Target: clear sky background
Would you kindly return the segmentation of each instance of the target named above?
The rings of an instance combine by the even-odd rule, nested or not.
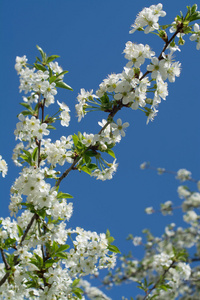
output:
[[[60,54],[59,62],[62,67],[70,72],[65,77],[65,82],[72,86],[75,91],[59,90],[56,99],[63,101],[70,107],[72,119],[70,127],[58,130],[54,133],[54,137],[59,139],[61,135],[67,135],[79,132],[97,133],[100,128],[97,122],[108,115],[97,113],[88,114],[79,124],[75,115],[76,97],[81,88],[97,90],[99,85],[108,74],[121,72],[127,62],[122,53],[128,40],[139,43],[149,44],[158,56],[163,46],[162,41],[155,36],[137,32],[133,36],[129,34],[130,25],[134,22],[136,15],[143,7],[159,3],[149,0],[100,0],[28,0],[6,1],[0,0],[0,25],[1,62],[0,83],[1,87],[0,118],[1,132],[0,153],[7,162],[9,167],[9,172],[5,179],[0,179],[1,195],[1,217],[8,217],[9,193],[10,187],[20,171],[11,160],[12,151],[16,143],[13,133],[17,122],[17,115],[22,108],[19,104],[22,100],[18,90],[19,82],[14,66],[16,56],[27,55],[30,63],[34,62],[37,54],[36,44],[49,54]],[[199,157],[200,144],[199,139],[199,113],[200,109],[199,98],[199,70],[200,64],[199,53],[196,49],[196,43],[192,42],[186,36],[186,42],[180,53],[176,53],[176,59],[182,63],[182,69],[181,76],[173,83],[169,83],[169,97],[159,105],[159,112],[153,123],[146,124],[146,118],[143,112],[124,109],[117,114],[116,119],[120,117],[124,122],[129,121],[130,125],[126,132],[126,137],[114,148],[119,165],[117,173],[111,181],[102,182],[90,177],[84,173],[74,172],[62,183],[61,188],[63,192],[67,192],[73,195],[74,213],[69,223],[69,227],[81,226],[85,229],[99,232],[105,232],[107,227],[115,238],[115,243],[122,253],[127,253],[131,249],[136,258],[141,257],[141,250],[125,240],[129,233],[140,237],[143,228],[151,228],[154,234],[161,235],[166,225],[172,222],[181,223],[181,218],[178,211],[171,217],[163,217],[158,214],[147,216],[143,210],[148,206],[153,206],[159,208],[159,203],[171,200],[179,206],[180,202],[177,196],[177,190],[178,182],[170,175],[159,176],[152,170],[141,171],[139,167],[143,161],[150,161],[152,165],[176,171],[181,168],[185,168],[191,171],[194,178],[198,179],[200,162]],[[161,24],[171,23],[181,9],[185,15],[187,5],[195,4],[191,1],[179,0],[175,1],[170,0],[162,2],[167,16],[161,20]],[[121,288],[117,287],[107,293],[114,300],[120,300],[122,295],[128,297],[137,295],[132,285],[125,285]]]

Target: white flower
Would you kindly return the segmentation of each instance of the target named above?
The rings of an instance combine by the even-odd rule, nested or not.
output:
[[[119,82],[118,83],[115,89],[115,93],[114,98],[117,100],[121,100],[122,98],[122,103],[125,105],[134,100],[134,94],[135,93],[131,92],[132,88],[131,84],[126,80],[124,80]]]
[[[142,244],[142,237],[139,237],[137,236],[133,238],[133,242],[134,246],[138,246]]]
[[[189,197],[191,194],[191,192],[184,186],[179,186],[177,192],[178,190],[178,194],[180,198],[181,199]]]
[[[140,164],[140,169],[142,170],[146,169],[149,165],[150,164],[146,162],[142,162],[144,163]]]
[[[151,110],[148,114],[146,125],[147,124],[149,123],[149,120],[153,121],[155,116],[157,115],[158,110],[154,109],[156,108],[154,106],[152,110],[151,108]]]
[[[180,169],[179,171],[178,169],[177,176],[176,178],[182,181],[190,180],[191,178],[191,172],[185,169]]]
[[[152,214],[154,211],[153,207],[147,207],[145,210],[146,213],[148,214]]]
[[[196,207],[200,206],[200,193],[196,192],[195,192],[193,193],[192,193],[190,197],[187,199],[191,202],[192,206]]]
[[[147,69],[150,73],[151,71],[151,76],[154,80],[155,79],[159,77],[162,76],[163,79],[165,79],[167,71],[165,65],[163,65],[162,61],[160,61],[157,57],[153,57],[151,61],[151,64],[147,66]]]
[[[23,57],[19,57],[19,56],[16,57],[16,61],[15,68],[18,73],[20,73],[20,72],[24,66],[25,67],[26,67],[26,63],[28,60],[25,55]]]
[[[168,95],[168,88],[167,90],[168,84],[163,81],[161,77],[157,79],[156,89],[155,93],[155,97],[159,97],[163,99],[164,100],[166,100],[166,96]]]
[[[63,102],[61,104],[58,100],[57,102],[60,107],[60,108],[62,111],[60,115],[61,121],[61,125],[64,126],[68,127],[69,125],[70,120],[70,116],[69,114],[70,110],[68,106]]]
[[[97,169],[90,175],[97,178],[97,180],[99,179],[103,181],[112,179],[113,175],[115,172],[117,168],[118,164],[116,163],[116,159],[115,159],[112,164],[109,164],[109,168],[107,168],[102,171],[99,169]]]
[[[2,177],[5,177],[6,173],[7,175],[8,167],[6,161],[3,159],[2,158],[1,154],[0,156],[0,172],[2,172]]]
[[[194,25],[194,31],[195,33],[190,36],[190,40],[192,41],[196,41],[197,42],[196,49],[199,50],[200,48],[200,31],[199,26],[196,22]]]
[[[33,136],[35,136],[39,139],[37,140],[41,140],[43,137],[43,135],[49,135],[50,132],[47,128],[48,125],[46,123],[42,123],[38,128],[35,128],[37,129],[33,131]]]
[[[174,63],[170,65],[170,66],[167,70],[167,77],[170,82],[174,82],[175,81],[175,77],[179,77],[180,76],[181,68],[181,63],[177,62],[174,62]]]
[[[164,253],[158,254],[153,256],[153,266],[159,268],[161,266],[169,267],[172,263],[173,254],[169,255],[163,252]]]
[[[110,125],[112,126],[110,127],[114,129],[114,135],[118,135],[121,134],[123,138],[125,135],[124,129],[128,127],[129,125],[128,121],[127,123],[126,121],[123,125],[122,122],[122,120],[120,118],[117,120],[117,124],[115,123],[111,123]]]
[[[193,223],[198,220],[199,217],[198,216],[195,212],[196,211],[188,211],[183,217],[184,221],[188,223]]]
[[[189,265],[190,264],[187,264],[183,262],[178,262],[176,268],[178,272],[179,276],[180,279],[184,280],[188,280],[190,277],[191,273],[191,269]]]
[[[138,15],[136,19],[134,24],[130,26],[134,28],[128,32],[130,33],[134,33],[138,28],[142,28],[146,26],[147,26],[144,31],[146,33],[148,33],[152,31],[157,30],[159,29],[159,25],[158,23],[159,17],[164,17],[166,14],[166,12],[162,10],[162,4],[160,3],[157,5],[152,5],[148,8],[145,7]]]
[[[86,134],[84,131],[83,135],[85,139],[82,140],[82,143],[87,147],[88,147],[94,143],[94,135],[92,134]]]
[[[59,74],[63,71],[62,66],[61,68],[58,64],[58,62],[50,62],[49,65],[51,69],[54,73]],[[65,75],[61,75],[60,77],[59,75],[59,78],[63,78],[64,76]]]
[[[145,62],[145,58],[150,58],[155,55],[155,52],[151,51],[149,45],[137,44],[131,43],[133,42],[128,41],[126,44],[126,48],[124,49],[123,53],[125,53],[125,58],[129,60],[129,61],[126,66],[130,68],[131,67],[134,65],[134,67],[139,68]]]

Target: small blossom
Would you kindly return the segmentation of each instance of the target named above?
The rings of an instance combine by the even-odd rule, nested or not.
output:
[[[126,121],[123,125],[122,122],[122,121],[120,118],[117,120],[117,124],[113,123],[109,124],[112,126],[110,127],[114,129],[114,135],[118,135],[121,134],[124,138],[125,134],[124,129],[128,127],[129,125],[128,121],[127,123]]]
[[[7,175],[8,167],[6,161],[3,159],[2,158],[1,154],[0,156],[0,172],[2,173],[2,177],[5,177],[6,173]]]
[[[142,244],[142,237],[139,237],[137,236],[133,238],[133,242],[134,246],[138,246]]]
[[[180,169],[177,173],[177,177],[175,177],[181,181],[184,181],[192,179],[191,178],[191,172],[185,169]]]
[[[57,102],[60,107],[60,108],[62,111],[60,115],[61,121],[61,125],[64,126],[68,127],[69,125],[70,120],[70,116],[69,114],[70,110],[68,106],[63,102],[61,104],[58,100]]]

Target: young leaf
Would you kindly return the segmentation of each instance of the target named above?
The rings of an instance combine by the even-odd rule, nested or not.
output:
[[[45,58],[46,60],[46,55],[42,49],[42,48],[37,45],[36,46],[40,53],[44,62]]]
[[[69,72],[66,70],[64,71],[63,71],[57,75],[55,76],[59,77]]]
[[[79,141],[79,139],[77,135],[75,133],[72,137],[74,144],[75,148],[76,147]]]
[[[49,78],[49,83],[55,82],[54,81],[58,78],[54,75]]]
[[[63,259],[67,259],[68,258],[68,254],[65,252],[59,252],[55,254],[57,255],[56,256]]]
[[[51,62],[57,58],[61,57],[57,55],[52,55],[48,57],[46,63],[47,63]]]
[[[23,234],[23,231],[21,227],[18,225],[17,225],[19,236],[20,238]]]
[[[23,116],[34,115],[34,112],[29,111],[25,110],[26,111],[21,111],[20,114],[25,115]],[[19,116],[18,114],[17,117]]]
[[[58,248],[57,252],[62,252],[68,249],[69,249],[70,246],[68,245],[62,245]]]
[[[36,63],[34,63],[34,65],[38,71],[39,70],[46,71],[47,70],[43,65]]]
[[[32,157],[33,161],[37,160],[36,159],[37,154],[38,150],[38,147],[37,147],[33,150]]]
[[[88,167],[84,166],[80,168],[81,170],[90,175],[91,175],[91,171],[92,172]]]
[[[45,264],[45,268],[48,268],[52,266],[56,261],[57,260],[51,259],[50,259],[46,261]]]
[[[60,81],[56,83],[56,87],[67,89],[73,91],[73,90],[70,86],[65,83],[61,81]]]
[[[24,106],[26,108],[31,111],[33,111],[31,106],[27,103],[21,102],[20,105]]]
[[[116,158],[115,155],[114,151],[110,149],[107,149],[106,152],[107,153],[114,158]]]
[[[59,192],[57,196],[58,199],[63,198],[73,198],[73,196],[67,193],[65,193]]]
[[[120,254],[121,253],[117,247],[113,245],[109,245],[108,248],[111,252],[118,253]]]
[[[81,279],[75,279],[72,284],[72,288],[73,287],[77,286],[80,280]]]
[[[49,125],[48,124],[47,129],[51,129],[55,130],[57,128],[53,127],[55,126]]]

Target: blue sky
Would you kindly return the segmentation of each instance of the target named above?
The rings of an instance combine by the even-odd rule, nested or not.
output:
[[[1,191],[1,216],[6,217],[8,213],[9,197],[9,189],[17,176],[20,169],[15,166],[11,159],[12,151],[16,143],[15,138],[13,134],[17,120],[16,116],[21,110],[19,103],[22,99],[18,91],[19,81],[14,69],[15,57],[27,55],[30,63],[34,61],[37,54],[36,44],[40,46],[46,53],[60,55],[59,62],[61,66],[70,72],[65,76],[65,81],[74,88],[73,92],[60,90],[57,95],[57,100],[66,102],[72,113],[71,127],[57,130],[54,136],[58,138],[62,135],[67,135],[79,132],[95,133],[99,131],[98,121],[107,115],[97,113],[89,114],[78,124],[75,114],[76,97],[81,88],[96,90],[101,82],[108,74],[121,72],[126,63],[122,53],[128,40],[139,43],[149,44],[158,56],[164,44],[155,35],[146,35],[142,33],[129,34],[130,25],[134,22],[136,15],[143,7],[159,3],[147,0],[136,1],[130,0],[73,0],[60,0],[56,1],[48,0],[21,0],[9,2],[0,0],[1,30],[0,34],[1,52],[1,71],[0,75],[1,89],[0,116],[1,134],[0,153],[5,159],[9,166],[8,176],[0,181]],[[151,228],[154,234],[161,234],[165,225],[174,222],[181,222],[181,218],[178,212],[171,217],[164,218],[158,214],[147,216],[144,212],[145,207],[150,206],[158,207],[161,202],[171,200],[180,205],[176,192],[178,183],[171,175],[158,176],[155,172],[149,170],[141,171],[139,167],[143,161],[150,161],[154,166],[176,171],[181,168],[188,168],[192,173],[194,178],[198,179],[199,169],[199,152],[200,148],[199,135],[199,112],[200,108],[199,99],[199,53],[196,49],[196,44],[186,37],[186,43],[181,52],[175,56],[182,64],[181,76],[173,84],[169,84],[169,97],[159,105],[159,112],[153,123],[146,124],[146,118],[142,112],[125,109],[119,112],[116,118],[120,117],[124,122],[128,121],[130,125],[126,132],[126,136],[115,149],[117,160],[119,164],[118,170],[114,177],[111,181],[101,182],[82,173],[74,172],[62,183],[61,189],[73,195],[74,213],[69,223],[69,227],[81,226],[85,229],[99,232],[105,232],[107,228],[116,239],[115,243],[122,253],[127,253],[131,249],[136,258],[140,256],[140,251],[125,240],[129,233],[139,236],[144,228]],[[168,17],[162,19],[162,23],[171,23],[180,10],[186,13],[186,5],[195,4],[190,1],[176,0],[176,9],[172,0],[162,2]],[[136,290],[131,286],[124,285],[122,289],[116,288],[108,292],[109,296],[116,300],[121,299],[121,295],[129,296],[135,296]]]

